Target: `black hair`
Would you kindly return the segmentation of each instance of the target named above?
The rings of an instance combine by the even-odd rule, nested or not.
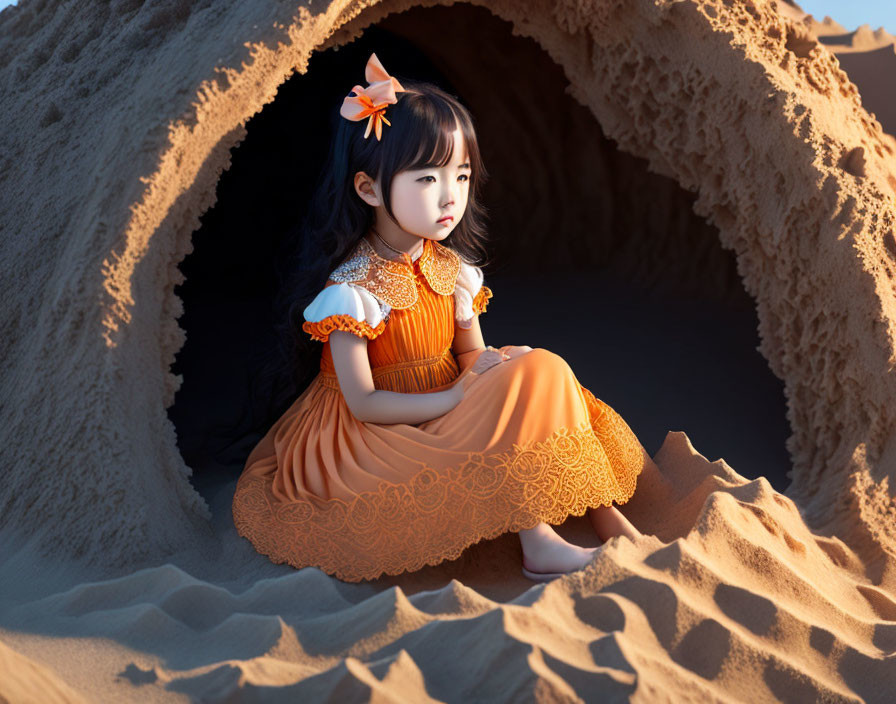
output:
[[[452,135],[459,125],[468,154],[471,172],[466,209],[453,230],[439,244],[453,249],[468,263],[482,266],[487,263],[485,217],[487,212],[481,202],[481,189],[488,176],[481,158],[472,116],[459,99],[431,83],[396,77],[405,90],[396,93],[397,102],[388,106],[384,114],[391,124],[382,126],[381,140],[377,140],[373,130],[364,138],[367,120],[351,121],[338,114],[341,103],[331,109],[331,139],[327,159],[305,215],[292,238],[292,253],[284,258],[274,309],[275,327],[279,341],[278,360],[280,381],[273,386],[272,393],[280,392],[280,401],[272,400],[276,414],[318,373],[322,345],[302,330],[305,309],[324,286],[328,277],[368,231],[374,220],[374,209],[359,197],[354,187],[354,175],[361,170],[381,183],[385,210],[395,220],[391,205],[391,183],[396,173],[406,170],[443,166],[451,160],[454,144]]]

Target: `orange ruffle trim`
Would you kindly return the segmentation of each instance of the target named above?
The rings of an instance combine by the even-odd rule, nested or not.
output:
[[[385,330],[386,321],[382,320],[375,328],[365,321],[359,321],[349,314],[335,314],[315,322],[305,321],[302,326],[303,331],[310,334],[311,338],[325,343],[333,330],[342,330],[350,332],[356,335],[374,339]],[[472,306],[475,314],[479,314],[486,311],[488,302],[493,296],[491,289],[483,285],[473,300]]]
[[[472,305],[474,313],[478,314],[484,312],[487,307],[488,300],[493,297],[493,293],[489,287],[483,285],[475,297]]]
[[[358,336],[373,339],[379,335],[385,330],[386,320],[381,320],[377,326],[371,326],[367,321],[359,321],[349,314],[333,314],[317,322],[305,321],[302,326],[303,330],[311,335],[312,339],[326,342],[331,332],[335,330],[345,330]]]

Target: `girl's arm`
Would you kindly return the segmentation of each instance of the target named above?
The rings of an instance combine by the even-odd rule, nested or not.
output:
[[[455,324],[454,340],[452,345],[452,349],[462,372],[473,364],[480,353],[486,349],[479,321],[479,315],[474,315],[472,325],[469,329],[464,329]]]
[[[334,365],[341,390],[351,412],[359,421],[383,424],[404,423],[414,425],[442,416],[457,405],[461,398],[456,390],[450,389],[434,392],[414,394],[375,389],[367,349],[367,339],[344,330],[334,330],[329,337]]]

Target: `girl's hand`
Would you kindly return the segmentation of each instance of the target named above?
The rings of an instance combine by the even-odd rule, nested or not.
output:
[[[534,349],[529,345],[519,346],[511,345],[504,348],[505,352],[510,359],[532,351]]]
[[[467,388],[476,376],[495,365],[510,358],[500,350],[493,347],[488,347],[478,355],[475,362],[459,374],[450,390],[452,392],[457,404],[462,400]]]
[[[489,346],[479,355],[474,363],[470,368],[475,374],[480,374],[495,365],[499,364],[509,358],[505,353],[500,350],[493,347]]]

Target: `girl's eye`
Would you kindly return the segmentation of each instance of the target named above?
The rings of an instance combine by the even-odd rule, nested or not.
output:
[[[427,175],[418,180],[426,182],[428,178],[433,180],[431,181],[435,181],[435,177],[430,175]],[[458,177],[464,179],[464,181],[469,181],[469,176],[466,174],[462,174]]]

